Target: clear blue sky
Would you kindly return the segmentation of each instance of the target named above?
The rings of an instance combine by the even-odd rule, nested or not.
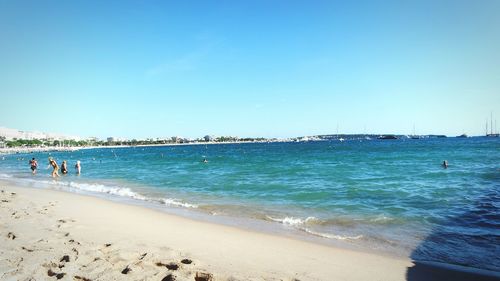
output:
[[[277,137],[336,133],[338,124],[340,133],[412,133],[414,124],[417,133],[458,135],[465,132],[471,135],[483,134],[486,120],[492,112],[500,122],[500,1],[421,0],[411,1],[293,1],[269,0],[233,1],[14,1],[0,0],[0,126],[22,129],[101,137],[112,136],[132,138],[173,136],[198,137],[206,134]]]

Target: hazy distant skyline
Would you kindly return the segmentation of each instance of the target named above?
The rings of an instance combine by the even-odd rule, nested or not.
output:
[[[40,131],[82,136],[141,138],[178,135],[195,138],[208,134],[247,137],[288,137],[323,134],[340,133],[384,133],[411,134],[415,125],[416,134],[483,135],[491,114],[500,121],[500,1],[442,1],[103,1],[0,1],[0,126],[30,131]]]

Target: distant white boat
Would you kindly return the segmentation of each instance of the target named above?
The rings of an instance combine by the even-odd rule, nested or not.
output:
[[[413,133],[410,137],[409,135],[409,138],[414,139],[421,139],[421,137],[422,136],[416,135],[415,130],[415,125],[413,125]]]
[[[385,140],[389,140],[398,139],[395,135],[382,135],[378,137],[378,139]]]
[[[492,112],[491,114],[491,118],[490,122],[491,122],[490,130],[491,130],[489,134],[488,131],[488,122],[486,122],[486,137],[500,137],[500,134],[497,132],[494,133],[493,128],[493,121]],[[496,128],[496,119],[495,122],[495,131],[497,131]]]

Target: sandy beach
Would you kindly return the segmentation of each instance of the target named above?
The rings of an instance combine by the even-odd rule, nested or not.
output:
[[[7,183],[0,183],[0,276],[0,280],[215,280],[431,280],[437,271],[431,265],[415,272],[415,264],[409,259],[399,259],[367,253],[335,248],[268,234],[258,233],[225,226],[207,223],[171,215],[147,208],[116,203],[98,198],[52,190],[17,187]],[[472,277],[477,280],[478,275],[469,275],[443,268],[439,280],[453,272],[458,279]],[[483,280],[491,279],[483,276]]]

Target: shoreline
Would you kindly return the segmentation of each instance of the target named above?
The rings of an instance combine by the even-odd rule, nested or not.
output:
[[[1,244],[0,251],[4,253],[0,261],[0,280],[9,276],[17,280],[30,275],[46,279],[48,271],[67,274],[63,280],[71,280],[77,276],[95,280],[105,280],[128,277],[134,279],[150,277],[154,280],[162,280],[163,276],[174,275],[180,280],[193,280],[196,274],[211,274],[215,280],[429,280],[436,273],[454,276],[462,272],[456,268],[444,268],[416,263],[407,258],[396,258],[322,245],[280,236],[195,220],[143,207],[114,202],[96,197],[55,190],[21,187],[1,181],[0,186],[1,193],[0,214],[4,223],[0,228],[1,236],[7,242]],[[476,280],[496,280],[482,273],[473,272],[463,275],[472,274]],[[64,257],[66,252],[71,262],[62,265],[50,261]],[[169,270],[157,264],[177,264],[179,270]],[[180,261],[186,258],[193,260],[192,264],[184,264]],[[96,258],[112,261],[104,264],[97,262]],[[7,270],[14,265],[13,261],[17,262],[16,270]],[[121,272],[129,267],[130,271],[126,276]],[[45,247],[49,245],[53,250],[48,251]],[[25,261],[34,265],[28,266]]]
[[[147,197],[142,194],[138,194],[133,191],[134,195],[123,195],[118,192],[111,192],[82,189],[72,185],[72,181],[63,182],[59,180],[52,180],[52,184],[48,180],[52,178],[47,177],[47,181],[39,181],[26,178],[21,179],[16,177],[9,178],[0,178],[0,184],[12,185],[22,188],[38,189],[91,197],[115,203],[138,207],[156,211],[167,214],[201,222],[237,228],[243,230],[273,235],[297,240],[329,247],[332,247],[384,256],[397,259],[407,257],[409,253],[396,252],[392,250],[370,247],[365,244],[359,244],[350,240],[359,238],[346,235],[334,234],[332,238],[326,233],[315,232],[304,226],[291,224],[284,222],[288,219],[295,219],[302,220],[301,218],[287,217],[282,219],[278,219],[267,216],[264,219],[263,216],[255,217],[251,216],[228,214],[214,214],[213,211],[205,206],[199,206],[174,197],[163,198],[168,202],[162,202],[162,199]],[[121,187],[126,190],[129,191],[129,187]]]
[[[60,239],[60,243],[76,248],[79,254],[78,260],[83,259],[82,255],[86,250],[75,247],[74,242],[67,244],[69,240],[78,241],[80,248],[88,244],[97,247],[108,244],[121,246],[120,241],[129,241],[126,248],[118,249],[116,254],[127,251],[135,252],[139,255],[152,252],[150,256],[159,257],[163,251],[157,252],[153,249],[164,249],[176,260],[186,257],[194,261],[194,265],[200,267],[197,272],[210,273],[218,280],[331,280],[331,275],[340,280],[366,280],[378,275],[378,280],[403,280],[407,267],[412,265],[411,261],[334,248],[278,236],[193,220],[141,207],[116,203],[93,197],[45,189],[35,189],[2,184],[3,194],[16,193],[11,197],[1,198],[9,202],[2,201],[2,218],[23,211],[28,213],[25,223],[19,223],[20,219],[8,218],[1,235],[8,238],[8,232],[17,236],[9,242],[22,243],[17,245],[26,249],[36,249],[40,247],[35,241]],[[122,276],[120,272],[134,261],[127,260],[110,269],[110,276],[98,278],[89,271],[86,278],[105,280],[112,279],[112,276]],[[16,253],[25,259],[27,255],[35,255],[36,251],[25,253],[13,248],[12,255]],[[23,229],[29,229],[34,237],[28,240],[22,239],[29,233],[23,233]],[[150,261],[151,264],[168,262],[158,258]],[[38,255],[51,256],[51,254],[40,249]],[[51,226],[53,226],[44,238],[43,230]],[[1,246],[3,252],[9,252],[3,247],[9,247],[10,243]],[[153,267],[144,274],[152,274]],[[132,274],[141,270],[132,268]],[[22,208],[23,204],[28,204],[29,208]],[[36,219],[33,213],[39,209]],[[61,221],[69,222],[62,226]],[[357,270],[358,266],[364,270]],[[36,272],[41,275],[45,272]]]

